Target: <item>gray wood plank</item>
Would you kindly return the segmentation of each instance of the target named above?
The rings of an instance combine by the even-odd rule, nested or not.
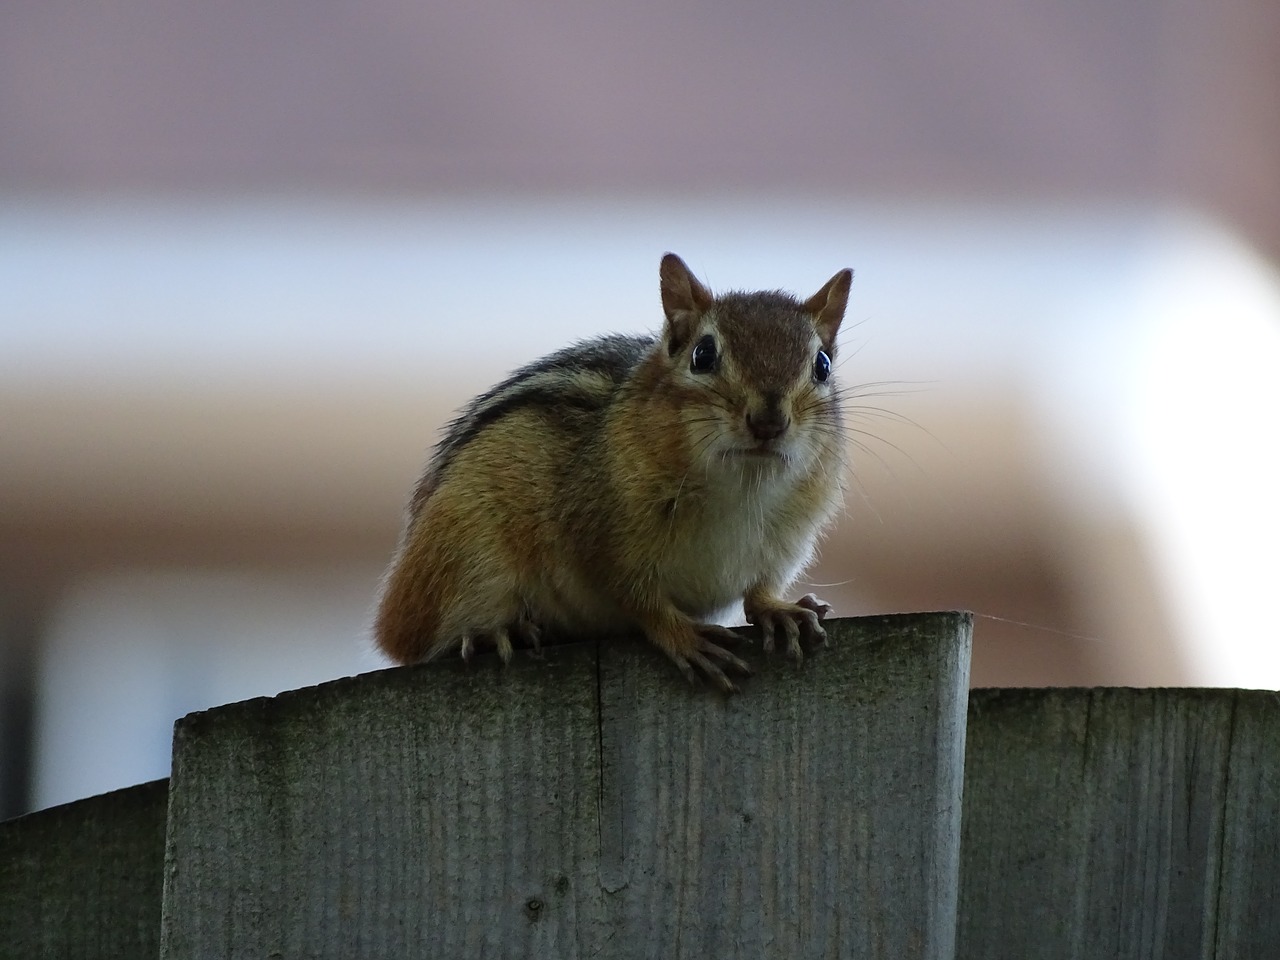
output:
[[[1274,693],[1221,690],[985,690],[972,694],[967,745],[958,957],[965,958],[1128,958],[1275,957],[1280,941],[1280,858],[1276,855],[1280,816],[1280,705]]]
[[[167,782],[161,780],[44,810],[0,824],[0,956],[38,960],[111,960],[159,957],[159,951]]]
[[[1280,692],[1237,693],[1231,726],[1222,832],[1222,861],[1212,913],[1216,929],[1213,957],[1274,958],[1280,954]]]
[[[937,614],[832,622],[832,646],[797,668],[777,657],[763,664],[736,699],[691,687],[649,646],[626,640],[550,648],[543,661],[520,657],[508,669],[452,662],[388,671],[189,716],[176,731],[163,929],[165,958],[224,957],[721,957],[951,957],[958,870],[958,825],[970,623],[966,614]]]
[[[593,886],[597,855],[596,808],[599,786],[595,651],[585,648],[552,648],[541,662],[519,658],[506,670],[449,662],[376,673],[187,716],[176,726],[161,955],[168,957],[388,958],[575,955],[573,912],[556,908]]]
[[[843,620],[831,626],[832,646],[797,671],[784,661],[769,662],[745,696],[725,701],[669,684],[648,649],[613,648],[602,657],[603,740],[605,747],[605,883],[620,892],[609,903],[611,923],[634,938],[627,949],[609,955],[640,958],[953,957],[964,730],[967,697],[969,620],[965,615],[919,615]]]

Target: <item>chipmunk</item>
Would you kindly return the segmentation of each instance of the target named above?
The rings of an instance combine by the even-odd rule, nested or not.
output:
[[[805,645],[827,642],[821,621],[830,608],[811,595],[786,603],[780,596],[811,557],[820,533],[843,501],[844,437],[832,362],[853,274],[842,269],[806,302],[777,291],[712,295],[677,256],[667,253],[659,265],[664,324],[661,336],[605,336],[579,343],[522,368],[465,407],[446,429],[412,495],[402,536],[384,582],[374,630],[380,649],[401,664],[427,660],[455,648],[466,658],[483,645],[510,661],[513,635],[537,648],[543,630],[571,636],[639,631],[693,681],[699,673],[727,693],[737,689],[727,673],[750,674],[750,667],[726,648],[738,635],[709,621],[739,599],[769,652],[780,635],[797,662]]]

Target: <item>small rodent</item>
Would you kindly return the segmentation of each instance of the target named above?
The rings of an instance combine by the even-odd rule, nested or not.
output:
[[[779,291],[711,295],[675,254],[666,254],[659,268],[665,321],[661,336],[606,336],[582,342],[522,368],[465,407],[447,428],[412,496],[403,533],[386,577],[375,623],[376,641],[398,663],[424,661],[455,648],[466,658],[479,646],[491,646],[507,662],[515,635],[537,647],[542,631],[572,636],[639,631],[693,680],[698,673],[727,692],[736,689],[726,672],[750,674],[748,665],[722,646],[739,638],[709,621],[741,599],[747,620],[760,626],[766,651],[780,635],[793,659],[802,658],[802,643],[824,643],[827,606],[810,594],[791,604],[781,596],[810,558],[820,534],[843,500],[844,438],[834,371],[837,333],[845,310],[853,273],[842,269],[806,302]]]

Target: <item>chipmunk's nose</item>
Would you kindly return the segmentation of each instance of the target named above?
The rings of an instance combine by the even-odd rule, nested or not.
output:
[[[760,441],[772,440],[782,435],[789,427],[789,417],[783,412],[777,399],[767,398],[766,404],[763,410],[754,412],[749,411],[746,418],[748,427],[753,437]]]

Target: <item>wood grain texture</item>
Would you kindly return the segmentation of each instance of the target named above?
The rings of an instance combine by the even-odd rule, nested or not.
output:
[[[36,960],[108,960],[158,957],[159,951],[167,782],[161,780],[44,810],[0,824],[0,956]]]
[[[162,952],[166,958],[629,957],[950,957],[954,937],[959,811],[970,626],[967,614],[932,614],[832,622],[832,646],[798,669],[777,657],[762,663],[743,695],[731,699],[687,686],[657,652],[630,640],[551,648],[542,662],[521,656],[508,668],[450,663],[388,671],[189,716],[176,729]]]
[[[1280,933],[1280,694],[1242,690],[976,690],[971,699],[967,748],[958,956],[962,958],[1133,958],[1276,957]]]
[[[722,700],[671,684],[649,649],[612,647],[602,655],[602,732],[605,762],[602,882],[619,893],[608,900],[610,924],[632,942],[610,956],[644,958],[953,957],[964,713],[967,696],[969,620],[959,614],[882,617],[840,621],[829,627],[833,645],[799,670],[777,658],[764,665],[744,697]]]
[[[599,778],[594,653],[588,648],[553,648],[542,663],[522,658],[501,672],[485,659],[474,669],[457,662],[386,671],[191,715],[176,725],[162,943],[163,957],[339,958],[573,956],[573,903],[593,886],[599,836],[595,828]],[[566,902],[570,910],[534,908]]]

